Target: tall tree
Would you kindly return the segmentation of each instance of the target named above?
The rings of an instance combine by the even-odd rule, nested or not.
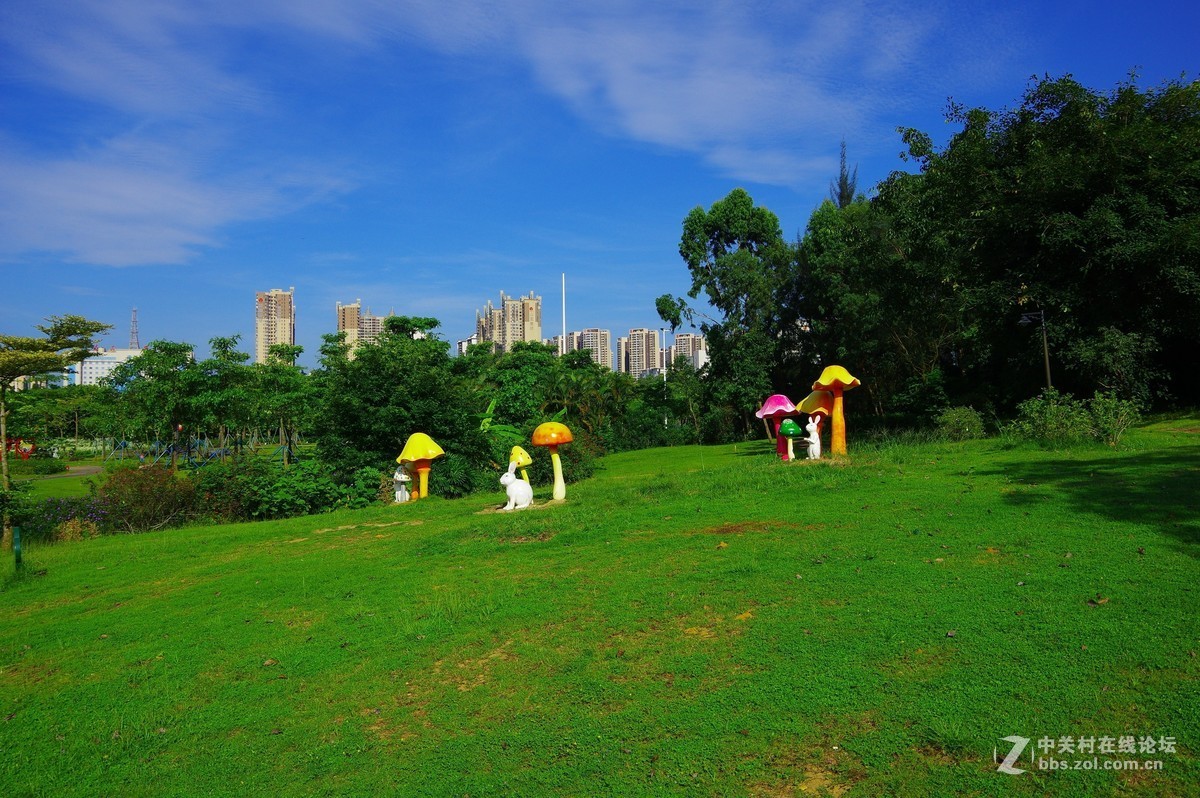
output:
[[[90,356],[98,336],[112,327],[77,315],[48,317],[48,324],[36,326],[44,337],[39,338],[8,335],[0,335],[0,489],[7,496],[11,488],[7,456],[7,394],[17,379],[49,372],[60,372]],[[6,509],[3,515],[3,531],[2,546],[10,549],[12,544],[10,519]]]
[[[268,349],[267,363],[254,365],[256,401],[254,407],[256,425],[260,428],[278,429],[280,446],[283,453],[283,464],[285,468],[289,466],[294,452],[294,443],[297,431],[309,418],[309,408],[313,397],[312,382],[295,363],[303,351],[303,347],[287,344],[275,344]]]
[[[700,327],[706,336],[711,359],[708,376],[715,382],[714,397],[733,408],[741,417],[743,431],[750,429],[750,415],[764,397],[772,392],[785,357],[784,332],[796,322],[780,300],[782,288],[794,281],[794,251],[784,241],[778,217],[768,209],[756,206],[747,191],[737,188],[706,210],[697,206],[684,219],[679,251],[692,276],[691,299],[703,296],[722,318],[702,322]],[[699,312],[681,297],[662,296],[655,303],[661,317],[674,328],[686,320],[693,324]]]
[[[981,303],[980,333],[967,355],[977,366],[976,378],[1001,390],[1014,384],[1037,389],[1042,359],[1040,336],[1025,334],[1017,325],[1023,313],[1044,311],[1058,383],[1077,392],[1105,388],[1148,401],[1166,377],[1171,391],[1194,402],[1200,395],[1200,380],[1195,369],[1181,365],[1194,359],[1200,325],[1200,106],[1200,82],[1172,82],[1142,90],[1133,79],[1108,92],[1091,91],[1069,76],[1034,80],[1018,108],[1003,113],[951,105],[948,120],[963,126],[944,149],[934,149],[927,135],[910,129],[903,134],[925,181],[923,214],[912,222],[927,243],[948,249],[957,264],[955,279],[976,291]]]
[[[838,178],[830,183],[830,198],[838,208],[846,208],[858,198],[857,191],[858,168],[856,164],[852,172],[848,170],[847,160],[846,143],[843,138],[840,147],[840,166]]]

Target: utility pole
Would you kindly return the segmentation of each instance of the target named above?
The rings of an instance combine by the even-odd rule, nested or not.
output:
[[[1023,313],[1018,323],[1024,327],[1037,321],[1040,322],[1043,344],[1044,364],[1046,383],[1046,389],[1051,391],[1052,387],[1047,331],[1044,308],[1035,312]]]

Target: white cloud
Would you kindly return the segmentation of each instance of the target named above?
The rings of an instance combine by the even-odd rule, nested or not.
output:
[[[186,152],[173,157],[158,143],[155,152],[143,159],[123,157],[120,151],[131,146],[127,140],[117,146],[81,157],[43,157],[18,154],[10,149],[0,148],[0,236],[11,251],[59,253],[66,261],[118,266],[184,263],[201,248],[219,244],[219,230],[230,223],[277,214],[347,188],[341,180],[318,173],[279,171],[208,178],[178,165],[189,161]]]
[[[288,113],[283,73],[258,68],[246,46],[259,41],[316,52],[344,48],[347,57],[416,45],[466,60],[524,65],[542,90],[606,133],[694,154],[714,169],[737,179],[792,186],[814,174],[828,174],[840,137],[877,141],[880,116],[913,92],[906,83],[918,54],[933,43],[941,24],[935,7],[914,21],[909,6],[849,1],[842,3],[563,3],[540,0],[268,0],[234,5],[222,0],[155,2],[142,0],[60,0],[54,3],[8,3],[0,12],[0,67],[12,82],[68,99],[79,121],[70,139],[0,141],[0,203],[5,251],[55,251],[74,261],[114,265],[185,262],[201,248],[219,245],[223,229],[239,221],[276,215],[347,190],[352,182],[333,166],[288,165],[275,154],[288,134],[271,127]],[[18,136],[11,121],[4,122],[10,140]],[[253,174],[233,162],[256,163]]]

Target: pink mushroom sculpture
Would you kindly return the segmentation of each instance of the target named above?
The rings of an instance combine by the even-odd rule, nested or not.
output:
[[[761,419],[773,421],[777,452],[781,460],[785,461],[789,460],[786,438],[780,435],[779,428],[785,418],[798,416],[800,413],[786,395],[777,394],[768,397],[756,415]]]

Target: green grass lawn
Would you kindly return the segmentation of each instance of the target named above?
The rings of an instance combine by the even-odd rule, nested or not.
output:
[[[1200,584],[1200,421],[1182,420],[1134,431],[1117,451],[1101,446],[1054,451],[990,441],[854,449],[849,463],[779,463],[765,443],[636,452],[608,457],[595,478],[569,487],[567,504],[509,514],[492,512],[502,496],[420,502],[269,523],[183,529],[35,548],[19,577],[6,562],[0,599],[0,781],[13,796],[375,795],[1187,796],[1200,784],[1200,629],[1195,610]],[[1042,738],[1174,738],[1173,753],[1096,754],[1099,770],[1042,771],[1030,758]],[[1032,739],[1013,776],[996,771],[1013,735]],[[1162,761],[1160,772],[1105,770],[1106,761]],[[1053,753],[1073,765],[1094,755]]]

